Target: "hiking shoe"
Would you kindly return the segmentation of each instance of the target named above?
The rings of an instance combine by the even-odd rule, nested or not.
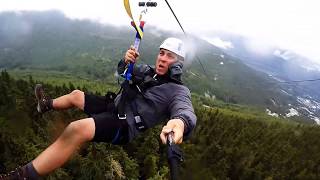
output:
[[[48,111],[52,109],[52,100],[48,97],[45,95],[43,88],[41,84],[36,84],[35,89],[35,95],[38,103],[37,104],[37,110],[39,113],[43,113]]]
[[[7,174],[1,175],[0,176],[0,180],[27,180],[29,179],[27,173],[26,166],[22,166],[24,167],[19,167]]]

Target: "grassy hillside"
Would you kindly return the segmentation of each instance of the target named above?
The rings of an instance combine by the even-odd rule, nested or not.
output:
[[[0,13],[0,23],[4,25],[0,27],[0,69],[14,70],[14,74],[19,75],[19,70],[23,75],[28,72],[45,76],[42,72],[65,76],[70,75],[76,78],[95,80],[112,83],[116,82],[114,75],[118,61],[122,57],[129,45],[133,43],[135,33],[131,27],[115,27],[108,25],[104,25],[86,20],[72,20],[65,17],[62,13],[55,11],[49,11],[45,12],[18,12],[20,13],[8,12]],[[186,72],[183,79],[193,92],[204,95],[206,93],[228,103],[247,104],[254,105],[263,109],[267,107],[277,109],[279,112],[284,111],[283,106],[292,103],[293,99],[286,95],[280,92],[280,87],[271,82],[275,82],[264,74],[255,71],[243,64],[237,59],[224,53],[219,49],[204,41],[195,37],[189,37],[190,44],[193,48],[194,52],[191,51],[187,59]],[[158,46],[163,39],[174,34],[161,31],[153,34],[155,27],[146,27],[145,36],[142,43],[141,50],[141,62],[146,63],[153,64],[157,53]],[[205,72],[199,64],[198,57],[205,68]],[[273,101],[277,101],[277,107],[274,107]],[[195,57],[190,55],[196,53]]]

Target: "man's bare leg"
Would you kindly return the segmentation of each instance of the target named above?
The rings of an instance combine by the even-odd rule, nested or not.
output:
[[[85,104],[84,92],[83,92],[79,90],[75,90],[70,93],[63,96],[57,98],[52,100],[54,101],[52,103],[53,109],[61,110],[59,109],[66,109],[74,107],[76,107],[82,110],[84,110],[84,102]]]
[[[59,110],[66,109],[74,107],[76,107],[82,110],[84,110],[84,105],[85,101],[84,92],[83,92],[79,90],[75,90],[70,93],[52,100],[50,97],[46,96],[46,94],[41,84],[36,84],[35,89],[35,96],[38,102],[37,107],[38,112],[43,113],[53,109]]]
[[[95,124],[93,118],[88,118],[76,121],[69,124],[64,131],[57,140],[44,151],[36,158],[32,162],[33,165],[38,174],[42,176],[45,175],[62,166],[82,144],[93,139],[95,131]]]

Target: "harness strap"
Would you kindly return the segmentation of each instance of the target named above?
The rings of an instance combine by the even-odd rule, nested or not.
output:
[[[136,126],[139,131],[144,131],[146,128],[146,126],[144,122],[142,117],[140,116],[138,112],[136,103],[134,100],[138,92],[130,87],[130,81],[125,80],[121,86],[122,86],[122,92],[118,106],[118,116],[119,120],[126,120],[127,118],[127,116],[125,110],[125,106],[128,101],[129,104],[134,116]],[[141,93],[140,89],[136,86],[138,91]]]
[[[137,108],[136,102],[135,101],[131,101],[130,104],[130,106],[134,116],[136,127],[139,131],[143,131],[147,129],[147,128],[143,119],[139,114]]]
[[[124,4],[126,11],[128,15],[131,19],[134,24],[134,26],[137,31],[137,32],[141,38],[140,39],[144,38],[143,37],[143,30],[138,26],[133,17],[132,14],[130,6],[129,0],[124,0]]]
[[[126,80],[121,84],[121,88],[119,94],[120,92],[122,93],[120,99],[118,106],[118,118],[121,120],[126,120],[127,116],[126,118],[125,108],[126,100],[128,96],[128,89],[130,88],[129,86],[129,82],[130,81]]]
[[[134,44],[134,48],[135,48],[137,52],[139,49],[140,43],[142,38],[142,34],[140,34],[139,30],[141,30],[143,34],[143,28],[145,23],[144,21],[140,21],[140,26],[138,26],[139,28],[138,30],[137,27],[134,21],[132,21],[131,24],[135,29],[137,31]],[[127,80],[131,80],[134,64],[135,63],[129,63],[129,65],[127,71],[125,73],[125,79]]]

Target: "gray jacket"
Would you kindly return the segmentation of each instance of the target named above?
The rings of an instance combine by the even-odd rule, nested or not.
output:
[[[190,135],[196,124],[197,119],[195,115],[193,107],[191,101],[191,95],[189,89],[183,85],[175,82],[170,80],[163,81],[161,84],[147,88],[143,92],[138,94],[134,99],[139,114],[143,119],[145,124],[148,128],[153,127],[158,124],[165,121],[170,119],[177,118],[183,120],[185,126],[184,133],[184,138],[188,138]],[[127,116],[127,120],[129,127],[129,140],[132,140],[139,132],[136,126],[134,117],[130,105],[126,103],[125,110]],[[141,80],[141,72],[143,76],[147,70],[152,70],[154,73],[154,70],[146,67],[151,67],[146,65],[141,65],[139,66],[135,66],[133,76],[140,76]],[[120,60],[118,67],[118,72],[119,74],[123,73],[124,68],[125,64],[123,60]],[[119,94],[115,101],[116,107],[119,103],[121,94]],[[164,79],[169,79],[159,76],[155,78]]]

